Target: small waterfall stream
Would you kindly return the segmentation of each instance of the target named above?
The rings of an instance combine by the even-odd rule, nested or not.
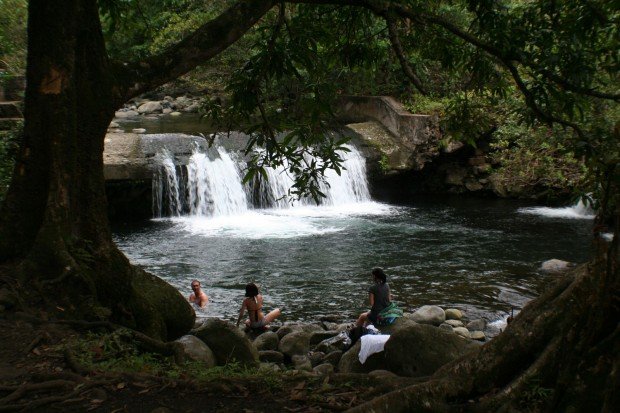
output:
[[[178,216],[186,215],[212,217],[236,215],[246,212],[250,209],[285,209],[293,207],[288,198],[288,192],[294,181],[285,165],[276,169],[267,168],[267,181],[259,177],[243,185],[243,172],[246,167],[246,162],[220,145],[205,151],[198,149],[194,150],[187,165],[175,165],[172,154],[168,151],[161,151],[156,158],[160,166],[157,171],[153,180],[153,208],[155,217]],[[365,160],[353,146],[347,146],[349,152],[341,153],[344,163],[340,175],[330,169],[326,174],[326,182],[321,184],[321,190],[327,195],[320,203],[326,206],[335,206],[370,201],[370,197],[366,176]],[[309,205],[315,201],[307,199],[301,199],[294,204]]]

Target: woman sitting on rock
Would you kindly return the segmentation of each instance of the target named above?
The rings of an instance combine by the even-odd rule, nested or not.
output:
[[[267,327],[270,322],[271,322],[281,315],[281,311],[277,308],[270,312],[265,316],[261,310],[263,305],[263,298],[259,291],[257,286],[253,283],[248,283],[245,288],[245,298],[242,303],[239,313],[239,316],[236,324],[238,327],[245,311],[247,308],[249,319],[245,321],[245,325],[253,329],[263,329]]]
[[[391,303],[391,295],[389,286],[386,280],[386,275],[381,268],[374,268],[371,272],[374,283],[369,289],[369,299],[371,310],[360,315],[357,321],[357,326],[365,326],[371,323],[374,324],[377,322],[377,315]]]

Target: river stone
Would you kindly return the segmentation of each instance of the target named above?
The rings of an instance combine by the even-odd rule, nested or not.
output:
[[[216,357],[218,365],[224,365],[231,361],[235,360],[244,365],[253,367],[257,365],[258,359],[258,352],[256,348],[240,330],[229,322],[215,318],[208,319],[202,327],[192,333],[202,340],[212,350]]]
[[[277,350],[279,342],[278,336],[275,332],[267,331],[260,335],[255,339],[253,343],[259,351],[264,350]]]
[[[314,367],[324,362],[325,354],[325,353],[318,351],[312,351],[307,354],[307,355],[310,360],[313,367]]]
[[[462,312],[460,310],[451,308],[446,310],[445,309],[445,314],[446,320],[461,320],[463,316]]]
[[[454,327],[449,324],[445,323],[443,323],[438,327],[441,329],[445,330],[449,332],[453,332],[454,328]]]
[[[437,326],[441,324],[446,320],[446,316],[444,310],[438,306],[426,305],[420,308],[412,314],[410,318],[414,321],[418,323],[425,324],[431,324]]]
[[[361,348],[361,341],[358,341],[348,350],[343,354],[338,364],[338,371],[342,373],[368,373],[374,370],[386,368],[386,353],[384,352],[375,353],[369,356],[363,365],[359,360],[359,352]]]
[[[291,357],[295,355],[305,355],[309,350],[310,345],[309,342],[311,334],[307,332],[303,331],[295,331],[285,336],[280,340],[279,344],[278,349],[287,356]]]
[[[157,112],[160,113],[162,110],[162,106],[159,102],[155,101],[149,101],[142,104],[138,107],[138,113],[143,114],[149,114]]]
[[[183,113],[176,111],[172,112],[169,115],[174,117],[179,116]]]
[[[313,368],[310,359],[305,355],[293,355],[292,358],[292,363],[295,369],[301,371],[312,371]]]
[[[263,350],[265,351],[260,351],[258,352],[259,356],[259,360],[262,362],[283,363],[284,361],[284,354],[278,351],[268,350]]]
[[[108,127],[109,128],[111,129],[118,128],[121,126],[116,122],[111,122]]]
[[[286,324],[282,326],[277,330],[278,339],[279,337],[280,341],[283,337],[291,333],[296,332],[302,331],[302,327],[298,324]]]
[[[343,351],[339,350],[335,350],[325,355],[322,361],[324,363],[328,363],[333,365],[334,367],[337,366],[343,353]]]
[[[180,343],[183,347],[183,351],[186,357],[192,360],[204,362],[208,369],[217,365],[215,356],[209,347],[201,340],[197,337],[192,335],[186,335],[174,341]]]
[[[115,112],[115,117],[120,119],[136,117],[139,116],[139,113],[133,110],[128,110],[126,111],[119,111]]]
[[[468,329],[464,327],[456,327],[453,332],[460,336],[466,338],[471,338],[471,335]]]
[[[560,273],[568,270],[576,264],[565,261],[557,259],[552,259],[543,262],[540,269],[544,272],[549,273]]]
[[[324,363],[317,366],[313,368],[314,372],[320,375],[326,375],[330,374],[334,371],[334,367],[332,364],[328,363]]]
[[[332,337],[336,336],[339,332],[335,330],[331,330],[333,331],[321,331],[313,332],[310,338],[310,345],[315,345],[323,341]]]
[[[451,361],[478,347],[470,341],[462,339],[456,335],[433,326],[422,324],[411,324],[393,333],[384,348],[386,369],[402,376],[418,377],[431,375],[442,366]]]
[[[472,331],[470,334],[470,338],[474,340],[480,341],[484,341],[486,340],[486,336],[484,332],[482,331]]]
[[[485,329],[486,325],[486,321],[483,319],[476,319],[467,323],[466,328],[470,331],[482,331]]]
[[[464,325],[462,321],[454,319],[448,319],[441,325],[447,324],[454,328],[459,327],[464,327]]]

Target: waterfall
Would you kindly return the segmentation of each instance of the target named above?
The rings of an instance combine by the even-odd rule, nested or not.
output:
[[[195,149],[186,165],[175,167],[172,154],[168,151],[161,151],[156,158],[160,165],[154,177],[153,206],[155,217],[188,215],[199,216],[225,216],[242,214],[250,208],[271,208],[282,209],[294,207],[289,201],[288,192],[294,182],[286,164],[275,169],[266,167],[267,181],[259,176],[247,184],[243,184],[242,172],[247,166],[244,161],[227,152],[225,148],[219,146],[206,151]],[[349,151],[338,153],[344,160],[340,175],[331,169],[325,173],[326,182],[321,184],[321,190],[326,196],[320,203],[326,207],[371,201],[366,176],[365,160],[353,146],[347,146]],[[301,199],[293,204],[309,205],[315,202],[309,199]]]
[[[520,208],[517,212],[527,214],[538,215],[549,218],[581,219],[591,219],[595,218],[596,213],[590,206],[583,203],[580,199],[576,204],[566,207],[555,208],[545,207],[532,207]]]

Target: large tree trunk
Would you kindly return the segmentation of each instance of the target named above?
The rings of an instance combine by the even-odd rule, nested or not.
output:
[[[16,281],[27,303],[45,307],[55,313],[92,319],[105,318],[136,328],[157,337],[168,338],[180,335],[192,327],[194,315],[192,309],[175,289],[164,282],[132,266],[112,241],[107,218],[103,171],[103,143],[107,128],[121,99],[107,59],[95,0],[65,0],[61,2],[35,1],[29,3],[29,41],[24,133],[12,183],[0,217],[0,260],[4,273]]]

